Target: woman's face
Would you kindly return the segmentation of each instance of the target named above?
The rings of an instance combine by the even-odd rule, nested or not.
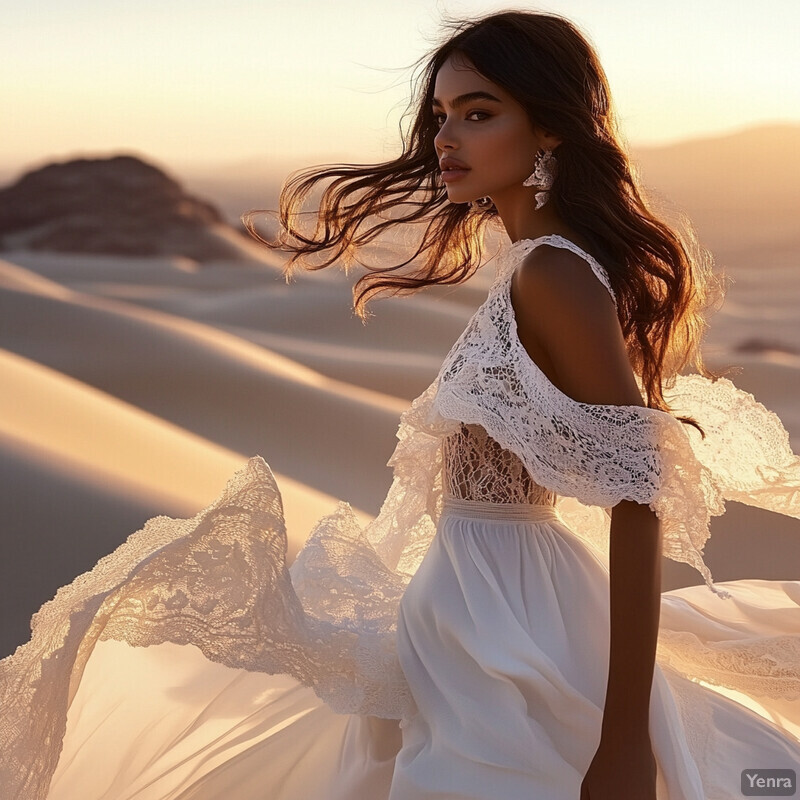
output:
[[[543,146],[553,147],[555,140],[533,126],[522,106],[501,87],[481,76],[462,55],[447,59],[436,74],[434,92],[433,110],[439,129],[434,142],[440,166],[446,157],[454,159],[467,169],[442,172],[449,200],[456,203],[468,202],[487,195],[496,201],[511,192],[515,195],[525,179],[534,171],[536,151]]]

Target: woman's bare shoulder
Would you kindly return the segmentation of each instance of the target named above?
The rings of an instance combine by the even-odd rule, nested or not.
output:
[[[512,296],[518,328],[524,332],[531,347],[539,356],[545,355],[554,370],[560,390],[579,402],[621,405],[644,405],[631,367],[622,331],[612,299],[585,259],[570,250],[541,244],[522,259],[512,279]]]
[[[517,268],[517,284],[526,295],[561,300],[573,297],[572,302],[584,307],[584,311],[591,312],[595,306],[606,310],[613,309],[613,302],[606,288],[597,277],[588,261],[577,253],[561,247],[547,244],[540,244],[523,258]]]

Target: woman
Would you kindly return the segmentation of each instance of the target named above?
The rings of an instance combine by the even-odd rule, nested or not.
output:
[[[325,267],[399,222],[424,221],[420,265],[370,269],[357,283],[357,309],[375,292],[407,292],[435,283],[460,283],[480,265],[483,230],[499,223],[512,241],[498,258],[495,282],[430,386],[403,415],[393,456],[394,481],[378,517],[363,532],[346,503],[317,525],[289,571],[285,566],[286,541],[279,492],[265,463],[254,457],[214,505],[188,522],[158,518],[47,604],[37,617],[31,643],[3,662],[2,768],[9,797],[213,798],[387,798],[391,800],[521,798],[696,800],[737,795],[745,770],[792,769],[800,758],[798,582],[736,581],[717,588],[701,556],[710,520],[730,498],[798,517],[798,461],[777,418],[724,378],[711,382],[698,354],[703,311],[713,298],[713,279],[676,232],[648,211],[616,135],[607,82],[590,44],[568,21],[554,15],[507,12],[461,24],[427,62],[414,121],[399,159],[382,165],[319,170],[289,185],[281,200],[281,220],[295,257],[332,250]],[[660,595],[658,557],[660,553],[696,566],[708,585]],[[313,235],[296,226],[300,203],[317,182],[332,176]],[[703,375],[676,374],[692,359]]]

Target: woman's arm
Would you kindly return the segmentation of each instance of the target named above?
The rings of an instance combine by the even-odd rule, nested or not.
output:
[[[523,260],[512,282],[512,297],[520,340],[534,360],[546,362],[549,378],[563,393],[582,403],[644,406],[628,357],[612,298],[582,258],[564,249],[539,246]],[[612,760],[649,747],[648,731],[650,694],[652,685],[659,621],[661,584],[660,579],[661,533],[659,520],[649,507],[632,501],[621,501],[612,511],[610,551],[610,639],[609,670],[600,749]]]
[[[617,739],[648,733],[650,691],[652,686],[660,612],[661,588],[661,533],[658,518],[648,506],[624,500],[613,508],[610,538],[610,602],[611,634],[608,683],[603,722],[603,738],[612,744],[618,744]]]

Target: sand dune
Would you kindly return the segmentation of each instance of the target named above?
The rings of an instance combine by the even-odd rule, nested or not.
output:
[[[200,266],[195,260],[180,256],[133,257],[129,256],[20,251],[6,251],[0,265],[0,274],[10,266],[26,269],[32,274],[80,291],[82,287],[106,284],[107,288],[129,286],[144,289],[152,287],[168,289],[205,291],[228,290],[232,281],[243,288],[254,285],[262,285],[270,276],[280,281],[280,268],[267,259],[257,266],[232,268],[228,262],[208,262]]]
[[[0,434],[9,449],[23,446],[40,455],[45,455],[50,466],[65,472],[85,483],[120,492],[145,502],[159,504],[175,513],[193,514],[213,501],[234,472],[242,468],[248,456],[219,446],[109,395],[41,365],[5,351],[0,351],[0,370],[4,377],[6,390],[0,396]],[[329,512],[339,500],[276,472],[286,506],[289,535],[295,546],[302,541],[313,523],[323,514]],[[372,516],[357,511],[364,523]]]
[[[0,658],[30,638],[29,622],[32,614],[62,586],[93,567],[97,560],[113,550],[149,518],[160,514],[183,515],[162,500],[130,496],[122,486],[102,485],[96,478],[87,482],[85,474],[76,474],[54,459],[48,450],[40,452],[21,437],[9,439],[0,434],[0,507],[2,511],[2,558],[0,564]]]
[[[11,624],[16,637],[9,641],[6,626],[0,643],[6,651],[25,632],[19,628],[62,585],[120,543],[148,518],[157,514],[190,517],[216,499],[228,479],[247,461],[245,456],[214,444],[87,385],[21,357],[0,350],[0,368],[4,389],[0,396],[0,461],[3,476],[4,514],[4,558],[0,567],[0,585],[5,596],[1,607],[16,609]],[[337,500],[280,474],[275,474],[283,497],[292,558],[317,520],[335,509]],[[21,595],[16,589],[15,575],[27,575]],[[356,512],[364,524],[371,517],[363,512]]]
[[[351,346],[377,347],[390,352],[402,351],[423,354],[440,354],[443,342],[456,339],[469,316],[486,292],[475,294],[471,306],[423,294],[408,298],[383,300],[371,308],[375,314],[365,325],[352,313],[352,295],[349,282],[327,274],[323,278],[301,276],[291,285],[262,275],[261,284],[237,285],[241,276],[228,269],[226,290],[213,294],[206,285],[193,284],[194,291],[145,297],[137,304],[217,326],[232,326],[265,332],[287,334],[299,339]],[[84,284],[82,288],[96,295],[98,286]],[[398,325],[403,326],[404,336],[398,337]],[[99,290],[108,291],[107,283]]]
[[[226,333],[192,321],[110,300],[75,294],[66,299],[11,289],[0,290],[0,346],[56,369],[237,452],[263,454],[277,470],[374,513],[376,497],[384,493],[391,476],[384,464],[393,447],[398,414],[407,404],[397,399],[331,379],[292,361]],[[356,485],[339,467],[343,455],[356,453],[374,468]],[[310,460],[305,451],[308,441],[316,442],[317,456]]]
[[[800,237],[797,221],[797,210],[800,205],[800,124],[787,122],[754,126],[732,132],[693,139],[664,146],[637,148],[635,156],[647,185],[655,188],[688,214],[695,223],[704,243],[725,259],[741,256],[756,269],[776,254],[796,260]],[[758,142],[755,156],[753,142]]]
[[[224,264],[190,272],[165,259],[114,259],[105,272],[102,257],[65,256],[62,263],[50,253],[13,253],[8,255],[27,267],[29,273],[68,285],[83,294],[120,301],[180,318],[198,321],[287,357],[323,375],[410,401],[428,384],[451,343],[458,337],[467,319],[485,294],[493,268],[489,265],[466,286],[446,287],[418,296],[380,301],[373,306],[374,315],[365,325],[353,313],[350,283],[335,270],[306,276],[301,274],[288,286],[279,271],[268,264],[266,271],[236,268]]]
[[[0,288],[16,290],[51,298],[66,299],[71,296],[72,292],[57,282],[20,266],[0,259]]]

